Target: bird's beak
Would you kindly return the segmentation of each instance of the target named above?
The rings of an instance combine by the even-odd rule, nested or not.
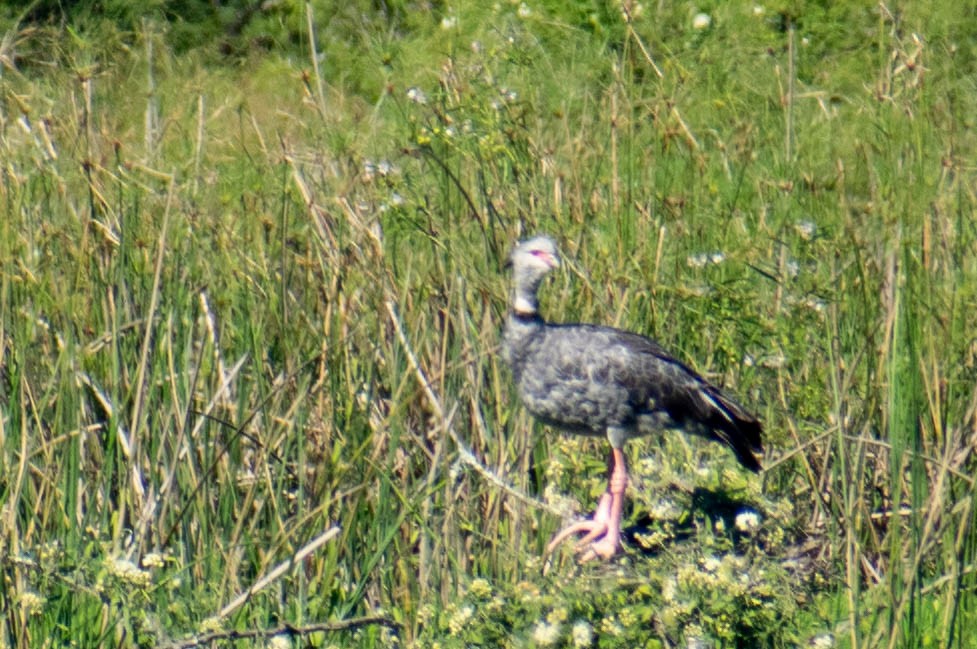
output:
[[[560,260],[558,256],[554,254],[550,254],[545,252],[539,251],[534,251],[534,255],[542,260],[549,268],[554,269],[558,268],[560,265]]]

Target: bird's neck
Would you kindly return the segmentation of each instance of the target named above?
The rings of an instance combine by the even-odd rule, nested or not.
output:
[[[518,316],[527,317],[531,317],[536,315],[538,311],[538,303],[535,294],[526,295],[517,293],[514,298],[513,303],[513,312]]]
[[[521,316],[535,316],[538,311],[538,298],[537,296],[540,279],[535,278],[525,279],[525,278],[515,282],[512,307],[514,313]]]

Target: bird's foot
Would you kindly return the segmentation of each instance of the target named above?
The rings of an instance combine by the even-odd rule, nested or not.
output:
[[[564,541],[573,535],[584,534],[576,543],[574,550],[578,555],[579,562],[583,563],[599,557],[607,559],[615,555],[621,548],[620,520],[614,520],[611,512],[613,499],[610,493],[605,493],[599,502],[597,510],[591,519],[577,522],[560,531],[547,546],[546,554],[550,554]]]

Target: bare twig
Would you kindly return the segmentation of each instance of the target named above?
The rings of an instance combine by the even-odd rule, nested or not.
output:
[[[220,610],[217,616],[219,618],[225,617],[241,606],[254,594],[261,590],[274,581],[288,570],[299,563],[325,543],[339,534],[340,530],[339,526],[333,526],[300,550],[291,558],[275,566],[268,574],[257,581],[249,588]]]

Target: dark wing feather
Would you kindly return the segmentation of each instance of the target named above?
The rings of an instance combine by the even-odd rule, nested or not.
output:
[[[586,324],[547,324],[537,317],[511,320],[506,353],[514,372],[522,401],[538,419],[573,432],[605,433],[609,427],[630,428],[643,435],[655,429],[677,427],[724,443],[731,448],[744,467],[758,472],[760,464],[754,453],[762,452],[761,425],[752,415],[691,369],[669,355],[653,340],[640,335],[608,327]]]
[[[732,449],[741,464],[752,471],[760,471],[761,465],[754,453],[762,453],[762,427],[759,421],[741,406],[690,368],[668,354],[654,341],[642,336],[628,332],[614,330],[616,342],[628,350],[628,372],[624,378],[629,392],[629,398],[635,406],[638,414],[642,414],[642,408],[652,411],[663,411],[678,425],[693,431],[697,429],[714,439],[722,442]]]

